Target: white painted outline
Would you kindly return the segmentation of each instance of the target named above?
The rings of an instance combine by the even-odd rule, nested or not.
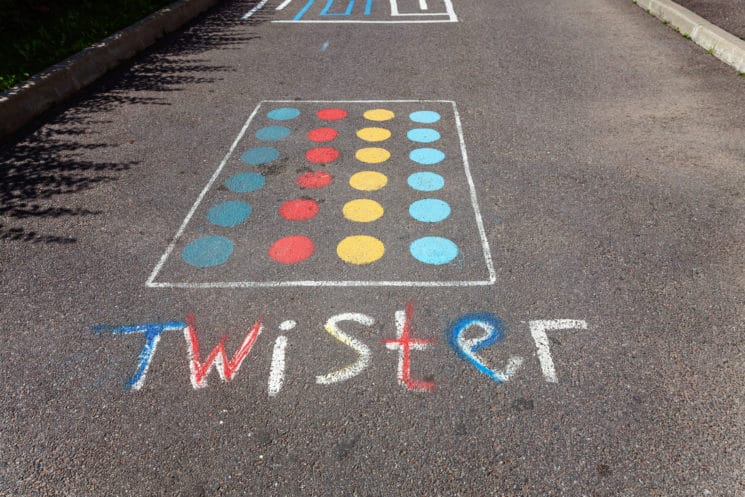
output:
[[[245,123],[229,150],[187,214],[179,229],[145,283],[148,288],[176,288],[199,289],[224,288],[262,288],[285,287],[457,287],[488,286],[496,283],[496,274],[476,194],[475,185],[471,173],[460,116],[455,102],[450,100],[267,100],[263,100],[258,104]],[[461,151],[461,155],[484,257],[489,276],[489,280],[453,281],[315,281],[310,280],[253,282],[247,281],[219,282],[183,282],[171,283],[154,281],[174,250],[194,214],[217,179],[263,104],[274,104],[276,103],[302,104],[307,103],[338,103],[359,104],[382,103],[444,103],[452,106]]]
[[[260,0],[262,1],[257,4],[240,19],[245,20],[246,20],[251,17],[259,10],[269,1],[267,0]]]
[[[549,383],[559,383],[551,353],[549,339],[546,333],[548,331],[557,331],[573,329],[587,330],[588,326],[586,320],[558,319],[553,320],[530,320],[529,325],[530,332],[536,346],[537,355],[545,381]]]
[[[458,18],[456,14],[451,0],[444,0],[446,11],[442,12],[399,13],[398,9],[397,0],[390,0],[391,8],[390,17],[397,17],[418,16],[427,17],[447,16],[447,19],[423,19],[401,20],[362,20],[348,19],[326,20],[315,19],[301,20],[286,19],[282,20],[272,20],[271,23],[312,24],[341,23],[350,24],[410,24],[433,23],[447,23],[458,22]],[[292,0],[286,0],[276,8],[276,10],[283,10]],[[421,10],[428,10],[426,4],[426,0],[419,0],[420,6],[426,6]]]

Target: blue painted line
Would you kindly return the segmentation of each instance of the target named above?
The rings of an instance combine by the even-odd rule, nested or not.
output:
[[[320,13],[320,16],[350,16],[354,7],[355,0],[349,0],[346,11],[343,13],[329,13],[329,9],[330,10],[335,0],[328,0],[325,6]]]
[[[364,11],[364,15],[366,16],[370,16],[372,11],[372,8],[374,0],[367,0],[366,6]]]
[[[495,371],[486,366],[475,354],[480,350],[501,341],[505,338],[505,330],[504,325],[498,317],[490,313],[471,313],[465,315],[450,325],[446,333],[449,344],[458,356],[470,363],[480,372],[500,384],[506,381],[504,374]],[[465,331],[472,326],[477,326],[486,332],[485,336],[473,339],[468,345],[462,346],[460,338]]]
[[[92,327],[91,331],[97,334],[106,333],[110,333],[113,335],[126,335],[139,333],[143,333],[146,339],[145,344],[138,357],[138,366],[136,371],[126,384],[126,388],[130,390],[138,390],[144,382],[146,373],[154,355],[161,334],[167,331],[177,330],[181,330],[186,327],[186,323],[182,322],[173,321],[164,323],[151,323],[139,325],[118,326],[111,326],[101,325]]]
[[[293,21],[297,21],[301,20],[304,15],[308,12],[315,2],[315,0],[309,0],[309,1],[298,13],[293,19]]]

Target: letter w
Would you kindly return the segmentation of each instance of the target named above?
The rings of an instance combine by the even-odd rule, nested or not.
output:
[[[224,344],[227,337],[223,336],[203,363],[201,359],[199,339],[196,329],[195,318],[190,314],[187,318],[187,325],[184,329],[184,335],[189,349],[190,359],[191,383],[195,389],[203,388],[207,386],[206,378],[213,366],[217,366],[218,373],[223,381],[231,381],[237,373],[243,361],[250,352],[256,340],[263,329],[261,318],[249,329],[241,345],[230,360],[227,359]]]

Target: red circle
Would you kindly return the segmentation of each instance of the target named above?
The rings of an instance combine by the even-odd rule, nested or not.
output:
[[[305,173],[301,175],[296,179],[296,183],[300,188],[317,189],[323,188],[329,185],[333,180],[333,176],[326,171],[318,170]]]
[[[313,242],[310,238],[303,236],[290,236],[278,240],[273,243],[269,249],[268,253],[271,258],[275,261],[282,264],[294,264],[306,260],[314,253],[315,247]]]
[[[338,136],[338,132],[335,129],[326,127],[322,127],[310,131],[307,134],[308,139],[314,142],[328,142],[334,140]]]
[[[321,164],[328,163],[333,161],[339,157],[339,151],[331,147],[320,147],[311,149],[306,152],[306,158],[309,162]]]
[[[281,217],[287,220],[294,221],[301,221],[308,220],[317,215],[320,210],[320,207],[316,201],[308,199],[294,199],[285,202],[279,208],[278,212]]]
[[[330,108],[326,109],[318,110],[317,115],[320,119],[325,120],[331,121],[340,120],[346,118],[348,114],[345,110],[337,108]]]

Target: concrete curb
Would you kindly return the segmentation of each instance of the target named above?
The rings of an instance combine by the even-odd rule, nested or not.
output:
[[[147,48],[164,35],[181,27],[198,15],[217,3],[220,0],[178,0],[138,22],[85,49],[80,52],[32,77],[27,81],[0,94],[0,138],[17,130],[54,105],[65,100],[96,80],[121,63]]]
[[[670,24],[682,34],[688,36],[696,43],[727,64],[733,67],[740,73],[745,73],[745,41],[729,33],[687,9],[670,0],[635,0],[636,4],[658,18]]]

